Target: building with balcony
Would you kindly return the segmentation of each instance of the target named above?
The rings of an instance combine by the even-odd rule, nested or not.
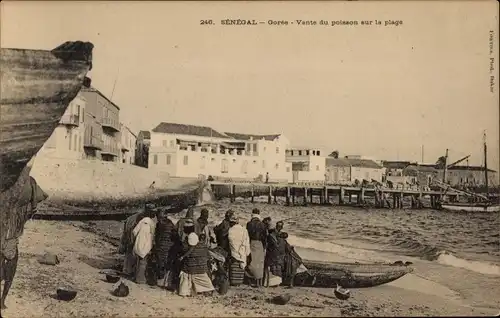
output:
[[[90,159],[95,159],[107,161],[119,162],[121,155],[121,140],[119,116],[119,107],[106,97],[105,95],[95,88],[82,88],[81,93],[85,98],[87,102],[85,115],[86,121],[85,129],[84,148],[85,158]]]
[[[137,138],[135,134],[126,126],[122,123],[120,126],[120,162],[130,164],[135,164],[135,158]]]
[[[305,181],[310,182],[325,181],[325,154],[320,149],[298,148],[286,149],[286,162],[290,164],[292,173],[291,177],[293,182]]]
[[[69,104],[53,133],[43,146],[39,155],[57,158],[79,159],[84,157],[84,142],[86,98],[79,93]]]
[[[270,181],[280,181],[289,179],[290,169],[285,160],[285,150],[289,145],[288,139],[281,134],[265,135],[257,135],[234,133],[221,133],[209,127],[169,123],[161,123],[150,132],[148,167],[168,172],[171,177],[197,177],[201,174],[207,177],[254,180],[258,178],[264,178],[268,172]],[[138,142],[145,135],[139,132]]]

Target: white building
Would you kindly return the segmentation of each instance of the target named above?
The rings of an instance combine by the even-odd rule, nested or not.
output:
[[[317,149],[298,148],[296,149],[287,149],[286,154],[286,162],[292,165],[292,173],[291,180],[292,182],[307,181],[315,182],[320,181],[325,181],[325,160],[326,158],[322,150]]]
[[[167,172],[173,177],[197,177],[201,174],[207,177],[255,180],[257,178],[265,178],[268,172],[270,181],[280,181],[289,180],[290,166],[285,163],[285,150],[289,145],[288,139],[281,134],[267,135],[254,135],[234,133],[221,133],[209,127],[169,123],[161,123],[151,131],[148,165],[149,168],[158,169]]]
[[[383,171],[383,167],[373,160],[369,159],[361,159],[357,158],[355,159],[351,156],[349,157],[334,159],[336,158],[326,158],[326,177],[328,183],[339,184],[354,184],[357,179],[360,184],[364,180],[370,182],[374,180],[378,182],[382,182]]]
[[[84,147],[83,143],[85,128],[85,113],[86,99],[79,93],[69,104],[58,125],[50,137],[45,143],[40,151],[40,155],[54,158],[81,159],[84,157]]]
[[[128,127],[121,123],[120,126],[120,147],[121,151],[120,162],[130,164],[135,164],[135,157],[136,149],[137,137]]]

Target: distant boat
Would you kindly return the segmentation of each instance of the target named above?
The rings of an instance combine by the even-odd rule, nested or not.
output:
[[[92,57],[93,43],[76,41],[64,43],[51,51],[23,49],[1,49],[0,59],[1,63],[0,118],[1,133],[0,138],[0,194],[12,187],[29,161],[36,154],[53,132],[70,102],[75,98],[84,83],[90,85],[90,80],[85,76],[92,67]]]
[[[489,194],[489,182],[488,175],[487,158],[487,154],[486,133],[484,133],[483,142],[484,140],[484,162],[485,160],[484,168],[485,180],[486,192],[486,196],[479,195],[471,193],[471,196],[476,197],[479,202],[449,202],[445,201],[440,203],[440,208],[444,210],[450,211],[463,212],[472,212],[476,213],[485,212],[500,212],[500,205],[498,201],[498,197],[494,200]],[[446,169],[444,173],[446,174]]]

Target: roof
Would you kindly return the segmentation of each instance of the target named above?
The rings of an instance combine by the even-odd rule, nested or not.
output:
[[[411,164],[411,162],[407,161],[382,161],[382,163],[383,167],[391,169],[403,169],[407,167],[407,166]]]
[[[151,131],[158,133],[180,134],[185,135],[200,136],[209,137],[224,138],[228,138],[227,136],[220,133],[216,131],[210,127],[190,125],[181,124],[173,123],[168,123],[162,122]]]
[[[366,168],[381,169],[382,167],[374,161],[373,160],[365,159],[353,159],[341,158],[337,159],[329,157],[327,157],[326,160],[326,165],[329,166],[344,166],[361,167]]]
[[[127,126],[125,126],[132,135],[137,138],[137,135]]]
[[[245,134],[237,133],[225,132],[225,134],[232,138],[242,140],[251,140],[249,139],[257,140],[266,139],[264,140],[272,141],[279,137],[280,135],[281,134],[261,135]]]
[[[119,110],[121,109],[114,103],[109,99],[102,93],[94,87],[86,88],[87,87],[82,87],[81,91],[84,92],[95,92],[99,94],[102,97],[108,101],[108,102],[114,106]]]
[[[480,166],[452,166],[454,167],[449,167],[448,170],[457,170],[478,171],[484,171],[484,167]],[[496,171],[489,169],[487,170],[490,172],[496,172]]]
[[[148,131],[141,130],[138,135],[142,135],[144,139],[151,139],[150,131]]]
[[[431,165],[421,165],[411,164],[405,168],[403,173],[404,175],[413,176],[417,176],[419,172],[420,173],[437,173],[437,170]]]

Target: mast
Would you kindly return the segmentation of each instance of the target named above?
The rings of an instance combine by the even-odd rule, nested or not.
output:
[[[447,167],[448,151],[450,150],[446,149],[446,153],[445,158],[443,174],[443,183],[447,184],[446,183]]]
[[[484,148],[484,166],[485,178],[486,194],[487,198],[489,194],[489,190],[488,188],[489,186],[487,161],[487,150],[486,137],[486,133],[485,131],[483,136]]]

